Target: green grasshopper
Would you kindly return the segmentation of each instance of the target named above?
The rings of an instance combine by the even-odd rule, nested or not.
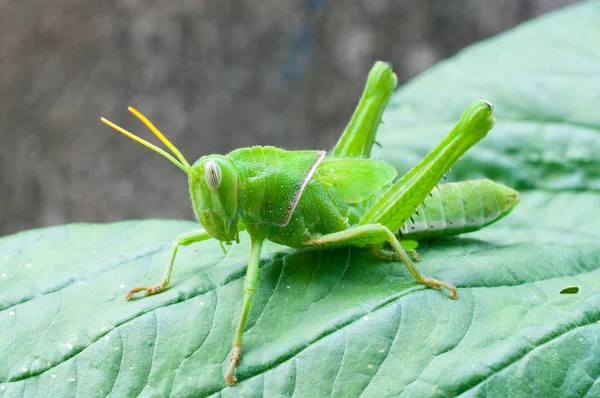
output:
[[[125,297],[129,301],[135,293],[144,291],[146,296],[162,292],[169,284],[178,248],[212,238],[229,245],[234,241],[239,243],[239,232],[246,229],[251,239],[251,248],[243,290],[243,304],[235,332],[231,357],[225,380],[229,386],[237,382],[234,373],[240,359],[244,326],[257,284],[262,244],[268,240],[297,249],[352,246],[367,247],[378,257],[403,262],[416,282],[440,290],[447,289],[451,298],[458,298],[457,288],[452,284],[423,275],[415,267],[403,245],[414,258],[418,259],[412,242],[399,239],[455,234],[480,228],[506,215],[517,202],[518,192],[488,180],[443,185],[433,194],[433,190],[450,167],[471,147],[483,138],[494,125],[493,106],[486,101],[478,100],[471,105],[445,139],[411,170],[395,182],[397,172],[390,164],[369,158],[383,111],[397,84],[397,79],[388,63],[377,62],[369,74],[365,89],[353,117],[330,154],[318,150],[290,151],[268,146],[237,149],[224,156],[216,154],[204,156],[191,165],[180,152],[160,133],[156,127],[135,109],[129,108],[173,153],[176,157],[103,118],[103,122],[168,159],[188,175],[190,194],[195,216],[204,228],[179,235],[173,244],[163,280],[157,285],[132,288]]]

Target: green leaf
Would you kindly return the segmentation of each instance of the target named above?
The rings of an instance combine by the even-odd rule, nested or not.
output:
[[[246,236],[225,255],[214,240],[182,248],[174,269],[172,286],[160,295],[125,302],[124,293],[133,286],[157,283],[161,278],[168,248],[177,234],[197,227],[197,223],[165,220],[135,221],[101,225],[79,224],[28,231],[0,239],[0,396],[207,396],[397,396],[600,396],[600,353],[600,125],[600,2],[588,2],[542,18],[497,38],[472,47],[414,80],[395,94],[378,141],[384,146],[375,153],[403,171],[412,166],[447,132],[473,98],[482,96],[495,103],[498,126],[457,165],[452,176],[459,180],[486,176],[522,190],[522,200],[512,214],[487,229],[458,238],[420,243],[420,271],[458,285],[460,300],[450,300],[441,293],[415,284],[401,263],[377,260],[365,250],[354,248],[297,251],[270,243],[265,245],[258,288],[248,319],[237,386],[227,388],[223,379],[242,296],[242,283],[250,246]]]

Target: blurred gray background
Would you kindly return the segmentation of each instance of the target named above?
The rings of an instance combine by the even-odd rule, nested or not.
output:
[[[376,59],[391,61],[401,83],[473,42],[498,34],[528,19],[578,1],[570,0],[388,0],[343,1],[219,0],[191,1],[110,0],[96,1],[64,0],[2,0],[0,10],[0,236],[35,227],[74,222],[96,222],[155,217],[193,219],[185,175],[165,159],[98,122],[101,115],[149,139],[151,135],[125,108],[135,106],[157,125],[192,162],[204,154],[227,151],[242,146],[269,144],[292,149],[331,147],[343,129],[359,97],[368,71]]]

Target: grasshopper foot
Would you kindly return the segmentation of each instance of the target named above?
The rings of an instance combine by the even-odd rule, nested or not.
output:
[[[420,257],[417,252],[416,250],[412,249],[407,249],[406,252],[414,261],[420,261]]]
[[[163,292],[166,288],[166,284],[162,283],[157,285],[146,287],[137,287],[133,288],[126,294],[125,299],[128,301],[132,299],[134,294],[143,291],[145,291],[145,296],[148,296],[156,294]]]
[[[230,363],[228,370],[225,376],[225,378],[227,385],[232,386],[237,382],[237,378],[235,376],[235,369],[239,362],[241,355],[241,345],[233,345],[233,351],[231,356]]]
[[[458,292],[457,288],[453,285],[430,277],[424,277],[419,283],[433,288],[439,290],[443,288],[447,289],[450,292],[449,297],[453,299],[458,299]]]

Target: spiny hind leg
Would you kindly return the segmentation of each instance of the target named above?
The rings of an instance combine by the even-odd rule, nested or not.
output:
[[[445,287],[450,293],[450,297],[455,299],[458,298],[458,292],[455,286],[449,283],[425,276],[417,270],[400,243],[391,231],[386,227],[380,224],[369,224],[322,236],[309,242],[308,245],[315,247],[331,247],[354,246],[364,247],[367,246],[380,247],[383,243],[387,242],[394,248],[392,259],[402,261],[405,265],[413,277],[418,283],[440,290]]]
[[[171,275],[176,255],[180,246],[185,246],[211,238],[211,236],[203,229],[198,229],[179,235],[176,239],[171,248],[170,255],[170,260],[167,266],[161,283],[151,286],[142,286],[133,288],[126,294],[125,299],[127,300],[131,300],[134,294],[140,292],[144,291],[146,296],[161,293],[166,289],[170,282]]]
[[[385,108],[397,85],[397,78],[389,64],[379,61],[374,64],[374,65],[369,73],[363,93],[359,102],[347,126],[335,146],[332,150],[331,155],[337,157],[358,157],[369,158],[373,144],[376,143],[375,139],[378,127],[381,122],[382,115]]]

